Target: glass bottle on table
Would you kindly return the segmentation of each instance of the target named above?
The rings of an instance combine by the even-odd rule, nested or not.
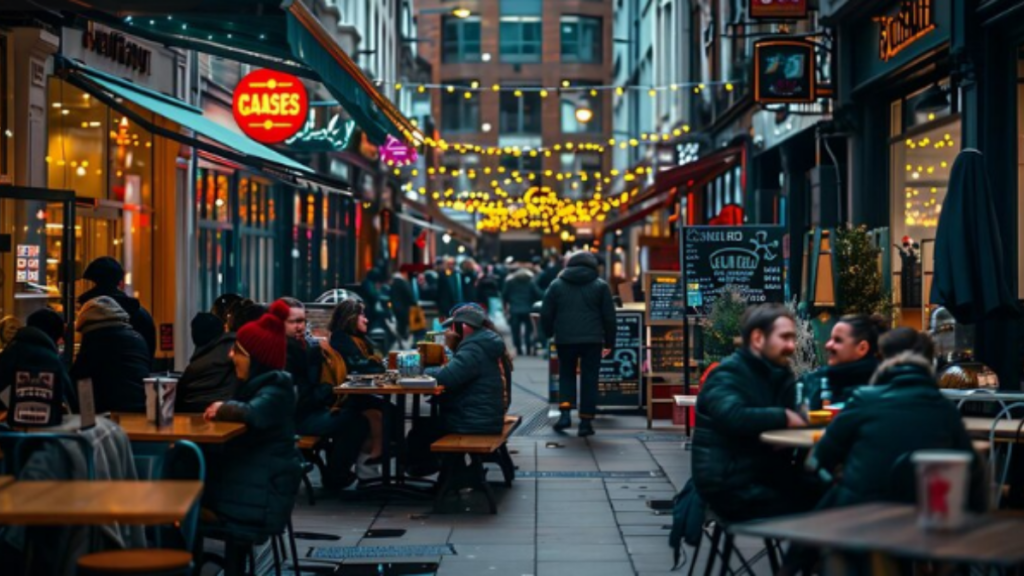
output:
[[[809,403],[805,393],[804,383],[801,381],[796,382],[796,411],[806,422],[809,417]]]
[[[828,380],[825,376],[821,380],[821,391],[820,396],[822,409],[826,408],[832,404],[833,393],[830,388]]]

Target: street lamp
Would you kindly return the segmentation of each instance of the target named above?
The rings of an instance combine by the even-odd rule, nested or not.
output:
[[[468,18],[472,13],[468,8],[460,7],[455,7],[451,12],[452,15],[457,18],[462,19]]]
[[[593,118],[593,112],[586,101],[582,101],[575,111],[575,117],[578,122],[582,124],[588,124]]]
[[[445,8],[430,8],[418,10],[416,15],[441,14],[449,14],[460,19],[465,19],[472,15],[472,11],[468,8],[462,7],[456,7],[451,9]]]

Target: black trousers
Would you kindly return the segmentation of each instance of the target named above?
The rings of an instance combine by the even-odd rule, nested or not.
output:
[[[599,373],[601,360],[602,344],[557,344],[557,349],[559,368],[559,392],[560,408],[577,408],[577,366],[579,369],[579,398],[578,409],[580,418],[593,418],[596,413]]]
[[[518,355],[532,353],[533,335],[532,321],[529,313],[515,313],[511,315],[511,327],[514,344]]]

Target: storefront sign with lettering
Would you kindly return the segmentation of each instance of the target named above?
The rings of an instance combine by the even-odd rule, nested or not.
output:
[[[814,101],[816,86],[815,46],[806,40],[767,40],[756,42],[754,50],[755,64],[755,100],[760,103],[805,103]]]
[[[936,23],[934,17],[933,0],[905,0],[900,3],[898,10],[892,14],[875,17],[873,20],[879,24],[879,59],[887,62],[916,41],[936,29]]]
[[[308,113],[308,95],[301,81],[293,75],[269,69],[259,69],[245,76],[239,83],[234,92],[233,105],[233,112],[236,122],[245,134],[259,142],[270,144],[284,141],[300,130],[306,122]]]
[[[152,51],[128,39],[123,33],[104,30],[91,29],[82,34],[82,44],[85,49],[108,58],[141,74],[149,75],[152,71]]]
[[[749,9],[749,16],[754,19],[802,19],[807,17],[807,0],[750,0]]]
[[[739,289],[747,303],[752,304],[783,301],[785,292],[785,255],[783,251],[785,240],[785,228],[781,226],[693,226],[685,228],[683,251],[686,269],[687,291],[687,300],[691,313],[704,314],[728,286]]]

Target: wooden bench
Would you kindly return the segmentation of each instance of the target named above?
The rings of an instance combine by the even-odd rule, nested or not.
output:
[[[431,452],[442,454],[442,470],[438,481],[439,486],[435,502],[435,509],[439,509],[445,497],[452,492],[464,488],[480,489],[488,501],[490,513],[497,514],[497,507],[493,492],[486,480],[486,470],[482,464],[490,462],[496,463],[502,471],[505,487],[511,487],[515,474],[515,467],[507,447],[507,441],[510,436],[521,423],[522,417],[514,415],[506,415],[502,433],[489,435],[455,434],[446,435],[431,445]],[[470,455],[470,467],[460,475],[462,459],[464,455]]]

